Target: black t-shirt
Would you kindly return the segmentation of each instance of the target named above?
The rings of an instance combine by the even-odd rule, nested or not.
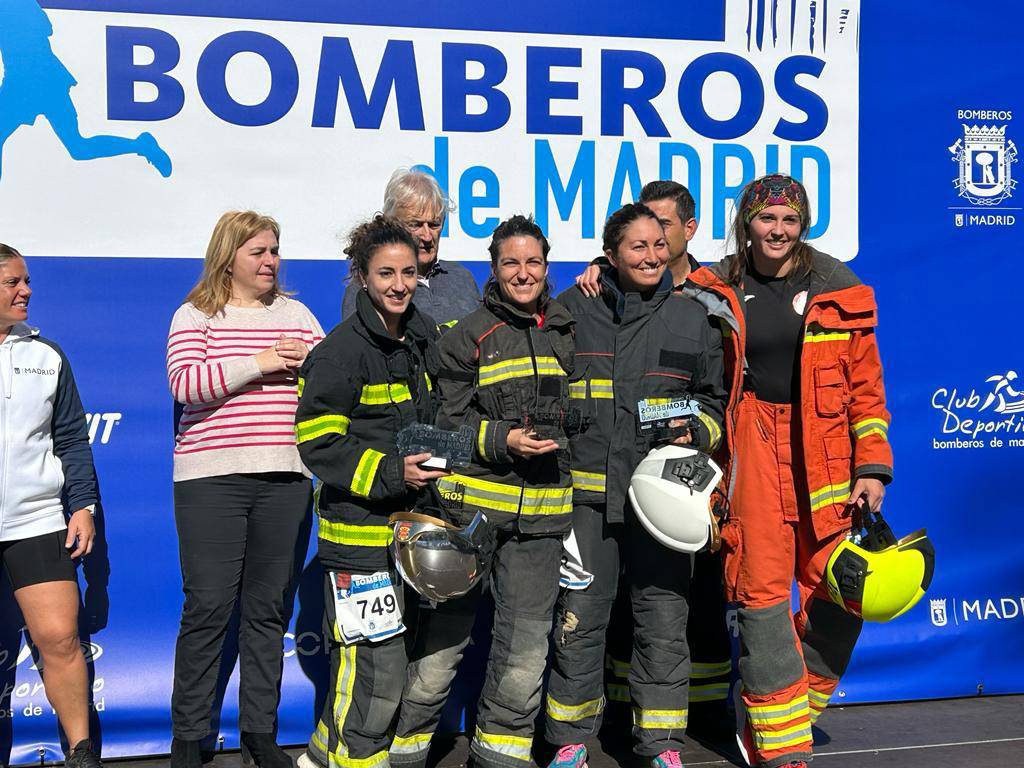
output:
[[[744,387],[762,401],[779,404],[789,404],[799,397],[800,343],[809,280],[809,274],[798,277],[765,277],[749,268],[743,282],[746,307],[747,334],[746,349],[748,372]]]

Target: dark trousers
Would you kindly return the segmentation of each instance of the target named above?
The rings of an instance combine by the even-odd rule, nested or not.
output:
[[[495,606],[492,642],[483,689],[478,706],[477,727],[469,747],[475,764],[487,768],[520,768],[530,765],[534,723],[540,709],[542,684],[546,665],[553,611],[557,596],[562,543],[561,535],[531,536],[501,532],[490,575],[490,584]],[[465,596],[438,604],[436,608],[421,613],[416,646],[408,672],[396,734],[390,753],[390,763],[408,768],[420,768],[426,764],[428,748],[471,633],[482,590],[479,585]]]
[[[329,566],[325,566],[325,636],[329,637],[330,675],[331,684],[319,722],[308,743],[307,750],[319,764],[333,768],[388,768],[388,746],[391,740],[391,727],[399,706],[407,666],[406,639],[402,633],[375,643],[365,639],[349,644],[345,643],[337,628],[334,598]],[[403,622],[407,617],[403,590],[400,585],[394,591],[403,615]],[[397,573],[391,572],[392,583],[401,585]]]
[[[175,515],[185,598],[176,648],[171,712],[174,737],[196,741],[208,735],[224,640],[236,602],[240,598],[239,656],[240,660],[239,726],[244,732],[274,733],[279,699],[283,657],[283,639],[298,533],[310,507],[312,495],[311,481],[297,473],[238,474],[183,481],[174,484]]]
[[[584,568],[594,574],[594,580],[587,589],[562,592],[554,634],[555,652],[548,687],[545,734],[548,741],[557,746],[582,742],[598,731],[605,704],[603,678],[606,632],[619,581],[620,564],[624,565],[630,594],[633,623],[633,644],[627,679],[633,710],[634,751],[641,756],[654,756],[668,749],[680,750],[687,722],[688,690],[691,666],[686,636],[691,568],[691,556],[664,547],[646,532],[628,507],[624,523],[607,523],[603,506],[575,505],[573,525]]]
[[[732,646],[727,621],[727,606],[723,585],[722,560],[719,553],[703,552],[696,555],[691,579],[687,639],[692,660],[689,690],[689,719],[692,724],[696,716],[708,727],[734,727],[734,719],[726,712],[732,674]],[[620,579],[619,592],[613,605],[607,636],[605,680],[608,704],[605,715],[606,725],[613,717],[616,722],[628,719],[630,702],[628,680],[633,644],[633,622],[628,581],[624,575]]]

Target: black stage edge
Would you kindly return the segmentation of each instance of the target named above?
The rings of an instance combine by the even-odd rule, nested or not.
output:
[[[815,768],[854,768],[859,766],[906,768],[1018,768],[1024,765],[1024,695],[889,704],[830,707],[815,728]],[[725,734],[689,733],[682,758],[687,768],[706,766],[743,766],[733,741]],[[640,768],[646,764],[630,753],[627,728],[609,724],[599,737],[590,742],[589,768]],[[466,737],[435,739],[429,768],[459,768],[466,765],[468,746]],[[155,768],[168,765],[168,757],[139,760],[105,760],[115,768]],[[239,768],[243,765],[238,752],[220,753],[205,768]],[[543,766],[551,755],[541,750],[534,756]],[[289,750],[297,758],[302,749]]]

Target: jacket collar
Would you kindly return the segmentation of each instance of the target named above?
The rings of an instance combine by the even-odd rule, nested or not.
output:
[[[356,313],[362,327],[370,338],[380,346],[391,345],[403,345],[401,341],[391,336],[365,290],[359,290],[357,294],[357,304]],[[422,315],[411,301],[401,320],[401,324],[404,328],[406,340],[419,343],[428,338],[427,324]]]
[[[485,284],[483,301],[485,306],[500,320],[515,327],[529,327],[536,326],[537,322],[534,317],[510,303],[502,295],[500,289],[492,279]],[[574,320],[566,308],[555,300],[550,298],[541,310],[544,317],[544,328],[556,328],[565,327],[573,324]]]
[[[14,324],[8,334],[4,339],[2,343],[12,343],[38,336],[40,332],[38,328],[20,322]]]
[[[617,270],[610,265],[601,267],[600,278],[600,283],[602,287],[602,296],[618,318],[622,318],[626,312],[628,295],[635,295],[640,296],[640,305],[654,308],[660,305],[672,292],[674,288],[670,271],[666,268],[658,285],[652,294],[646,297],[636,292],[624,292],[619,284]]]

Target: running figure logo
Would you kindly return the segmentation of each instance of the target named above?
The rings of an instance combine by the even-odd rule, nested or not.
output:
[[[44,117],[72,158],[79,161],[130,154],[142,156],[164,177],[170,177],[172,170],[171,160],[152,135],[145,132],[134,138],[105,135],[85,137],[81,134],[78,115],[70,96],[70,89],[78,83],[53,52],[49,39],[54,32],[49,19],[36,0],[0,0],[0,56],[3,60],[4,72],[0,88],[0,178],[2,178],[2,153],[5,142],[20,127],[33,125],[39,117]]]

